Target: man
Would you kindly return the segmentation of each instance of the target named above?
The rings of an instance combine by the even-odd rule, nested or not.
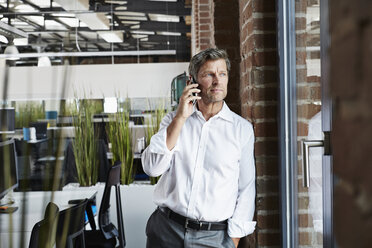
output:
[[[230,68],[230,63],[225,50],[210,48],[197,54],[190,60],[189,71],[190,79],[182,94],[177,111],[169,113],[163,119],[158,133],[153,136],[149,145],[142,155],[143,170],[150,176],[157,176],[162,175],[154,191],[154,203],[160,207],[149,218],[146,229],[147,241],[147,248],[206,247],[237,247],[240,238],[254,232],[255,223],[252,219],[254,214],[255,194],[255,169],[253,152],[254,142],[254,135],[252,125],[246,120],[229,110],[224,100],[227,94],[228,75]]]

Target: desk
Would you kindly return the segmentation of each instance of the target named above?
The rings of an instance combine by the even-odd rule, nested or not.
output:
[[[43,219],[46,206],[51,200],[52,192],[48,191],[43,192],[38,191],[26,192],[26,197],[24,198],[23,192],[19,192],[11,193],[15,201],[15,205],[20,208],[12,214],[0,214],[0,247],[10,247],[10,239],[12,239],[13,247],[20,247],[22,234],[24,235],[25,245],[24,247],[28,247],[32,229],[37,222]],[[60,211],[61,211],[72,206],[67,202],[72,199],[85,199],[83,198],[93,199],[98,192],[94,190],[77,190],[75,191],[55,191],[52,202],[58,205]],[[23,204],[25,204],[25,225],[22,226],[21,222],[22,220]],[[12,223],[12,226],[9,224]]]

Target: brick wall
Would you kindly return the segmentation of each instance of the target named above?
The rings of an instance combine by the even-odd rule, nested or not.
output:
[[[215,45],[220,48],[225,49],[229,55],[230,63],[231,61],[231,70],[229,74],[229,80],[228,93],[226,100],[231,110],[238,114],[241,114],[240,87],[240,39],[240,31],[239,14],[239,5],[238,1],[214,0],[214,33]]]
[[[217,47],[227,50],[232,64],[232,70],[229,76],[228,95],[226,102],[232,110],[250,121],[254,126],[256,138],[255,152],[257,175],[257,188],[256,211],[257,228],[255,233],[241,240],[239,247],[280,247],[279,206],[278,157],[278,144],[277,121],[278,87],[279,81],[278,77],[277,54],[276,0],[235,0],[231,1],[221,0],[194,0],[193,6],[205,6],[201,9],[194,9],[194,23],[196,52],[207,47]],[[204,32],[210,38],[200,37],[201,13],[202,9],[210,14],[204,13],[203,17],[214,22],[209,25],[210,30]]]
[[[278,122],[277,118],[278,112],[278,86],[279,82],[278,75],[277,41],[276,4],[276,0],[246,0],[239,1],[240,25],[240,41],[241,45],[240,54],[240,79],[241,115],[253,123],[256,137],[255,152],[257,176],[257,195],[256,204],[257,226],[255,236],[255,240],[250,240],[250,247],[280,247],[279,187],[278,176]]]
[[[193,45],[194,49],[193,54],[195,54],[204,49],[215,46],[214,39],[214,28],[213,24],[214,8],[213,0],[193,0],[193,7],[194,31],[194,35],[193,39],[194,43]]]
[[[331,92],[335,103],[333,116],[333,131],[332,138],[334,171],[339,180],[335,190],[334,209],[334,227],[337,242],[341,248],[352,247],[371,247],[372,241],[372,219],[371,215],[372,211],[372,158],[370,154],[372,150],[372,86],[371,82],[372,78],[372,51],[371,47],[372,41],[372,2],[367,0],[357,0],[353,1],[341,0],[330,0],[330,24],[331,42],[330,59],[331,67],[330,76]]]

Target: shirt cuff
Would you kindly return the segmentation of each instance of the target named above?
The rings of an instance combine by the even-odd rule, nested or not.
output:
[[[167,128],[162,128],[164,129],[159,130],[159,132],[152,136],[149,147],[150,151],[153,153],[161,154],[169,156],[173,154],[178,148],[177,143],[176,146],[171,150],[169,150],[166,144],[167,132]]]
[[[244,237],[254,232],[256,224],[256,221],[244,221],[233,219],[228,219],[228,235],[233,238],[239,238]]]

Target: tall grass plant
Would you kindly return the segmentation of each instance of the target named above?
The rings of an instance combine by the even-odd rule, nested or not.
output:
[[[81,186],[88,186],[95,185],[98,179],[99,167],[97,152],[97,138],[95,134],[93,119],[93,115],[96,111],[94,105],[90,105],[87,101],[79,101],[77,115],[73,117],[73,124],[74,128],[75,138],[73,145],[73,149],[75,158],[76,167],[77,171],[78,181]]]
[[[117,113],[112,116],[108,125],[107,130],[108,138],[111,145],[111,150],[113,155],[112,164],[116,161],[122,161],[121,167],[121,183],[127,185],[131,184],[134,180],[136,169],[133,162],[134,158],[134,154],[132,140],[132,135],[130,127],[129,110],[123,108],[123,111]]]

